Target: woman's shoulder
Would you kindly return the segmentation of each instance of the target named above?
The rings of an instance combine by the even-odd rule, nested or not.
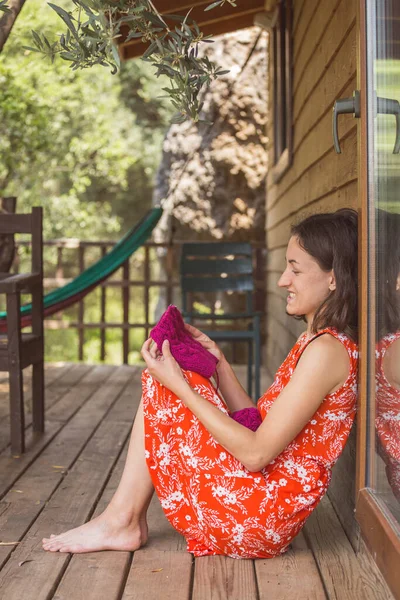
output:
[[[319,370],[325,370],[335,377],[339,381],[344,381],[356,368],[357,351],[353,341],[344,335],[331,328],[326,328],[308,339],[304,346],[299,365],[300,368],[314,364],[319,366]]]

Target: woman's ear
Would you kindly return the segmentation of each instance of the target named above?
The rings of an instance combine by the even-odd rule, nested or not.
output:
[[[396,284],[396,291],[399,291],[400,289],[400,272],[397,277]]]
[[[330,291],[334,291],[336,288],[336,280],[335,275],[333,271],[331,271],[331,275],[329,281],[329,289]]]

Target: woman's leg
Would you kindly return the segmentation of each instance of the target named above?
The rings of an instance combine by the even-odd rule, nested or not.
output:
[[[153,494],[154,490],[145,460],[144,435],[143,400],[141,400],[135,419],[131,435],[127,457],[122,477],[118,487],[110,503],[102,514],[85,524],[62,534],[43,539],[43,549],[50,551],[69,552],[78,553],[109,549],[133,551],[147,542],[147,530],[146,513]]]

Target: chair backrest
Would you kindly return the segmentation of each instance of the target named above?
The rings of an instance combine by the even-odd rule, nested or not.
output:
[[[2,214],[0,218],[0,234],[30,234],[32,246],[31,263],[31,271],[35,273],[43,273],[43,244],[42,221],[43,223],[42,207],[33,207],[31,213],[19,214]]]
[[[220,242],[200,243],[183,243],[182,248],[180,268],[183,311],[188,311],[188,294],[199,292],[205,293],[212,292],[228,292],[237,291],[246,293],[246,310],[250,312],[253,308],[253,293],[254,289],[253,268],[253,254],[251,244],[243,242]]]
[[[9,272],[15,256],[15,244],[13,235],[0,234],[0,272],[5,274]],[[16,210],[16,205],[17,197],[0,197],[0,220],[3,214],[14,214]]]

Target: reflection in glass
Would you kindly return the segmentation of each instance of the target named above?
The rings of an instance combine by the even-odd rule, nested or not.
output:
[[[376,264],[377,268],[377,331],[376,358],[376,427],[377,437],[376,446],[378,454],[382,461],[377,463],[377,491],[398,519],[400,512],[400,214],[386,212],[378,209],[376,221],[379,241]]]
[[[375,402],[376,452],[374,489],[377,494],[400,524],[400,155],[398,151],[400,116],[396,114],[400,109],[400,2],[396,0],[367,0],[371,16],[374,12],[374,29],[371,50],[369,54],[372,96],[369,109],[369,121],[372,126],[372,154],[370,162],[370,175],[376,211],[375,234],[376,296],[376,391]]]

